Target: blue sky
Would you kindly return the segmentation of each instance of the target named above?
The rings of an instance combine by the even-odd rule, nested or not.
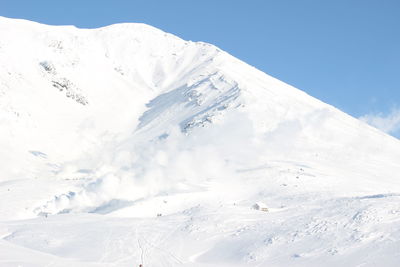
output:
[[[269,74],[290,84],[356,117],[361,118],[400,138],[400,0],[337,0],[333,1],[311,0],[204,0],[200,1],[188,0],[106,0],[73,0],[65,1],[43,0],[0,0],[0,16],[23,18],[49,24],[60,25],[71,24],[79,27],[90,28],[121,22],[141,22],[149,24],[188,40],[209,42]]]

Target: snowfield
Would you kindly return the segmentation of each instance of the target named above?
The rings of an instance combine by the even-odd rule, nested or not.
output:
[[[97,29],[78,29],[72,26],[50,26],[28,21],[0,17],[0,266],[219,266],[400,266],[400,141],[252,67],[210,44],[186,41],[145,24],[119,24]]]

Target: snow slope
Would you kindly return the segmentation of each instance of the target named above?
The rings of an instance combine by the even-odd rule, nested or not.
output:
[[[49,26],[27,21],[0,17],[0,227],[0,266],[202,266],[363,266],[397,266],[400,259],[400,161],[400,142],[395,139],[288,85],[265,74],[209,44],[187,41],[144,24],[119,24],[97,29],[78,29],[72,26]],[[268,206],[268,212],[254,209],[255,202]]]

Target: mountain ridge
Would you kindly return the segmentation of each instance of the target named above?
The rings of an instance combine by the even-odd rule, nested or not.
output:
[[[16,247],[15,252],[4,254],[9,262],[22,264],[25,257],[32,266],[51,262],[56,256],[59,266],[82,266],[116,264],[127,267],[140,262],[140,252],[150,266],[236,266],[300,266],[318,266],[323,262],[332,267],[345,260],[350,265],[363,263],[359,253],[366,253],[376,260],[394,266],[399,237],[396,201],[400,191],[398,178],[400,147],[399,141],[319,100],[258,70],[210,44],[186,41],[144,24],[113,25],[96,29],[81,29],[65,26],[50,26],[0,17],[0,125],[3,130],[0,136],[0,196],[0,237],[0,253]],[[255,202],[268,207],[266,213],[254,208]],[[385,251],[374,250],[378,243]],[[35,252],[27,257],[26,248]]]

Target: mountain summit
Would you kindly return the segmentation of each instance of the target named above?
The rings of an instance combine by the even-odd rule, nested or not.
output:
[[[72,26],[50,26],[28,21],[0,17],[0,171],[0,255],[9,265],[40,266],[51,264],[58,266],[177,266],[340,266],[372,265],[395,266],[399,262],[400,210],[398,203],[400,192],[400,141],[252,67],[210,44],[186,41],[145,24],[118,24],[96,29],[79,29]]]

